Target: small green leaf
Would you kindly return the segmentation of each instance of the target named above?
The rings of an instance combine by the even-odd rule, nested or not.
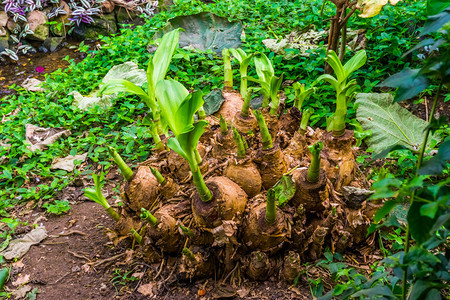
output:
[[[374,217],[374,221],[377,222],[381,221],[385,216],[389,214],[396,205],[398,205],[398,203],[396,201],[390,200],[386,202],[385,202],[383,206],[377,211]]]
[[[291,200],[294,195],[296,190],[294,181],[292,180],[292,176],[288,175],[283,175],[282,177],[272,188],[274,191],[275,195],[274,195],[276,200],[277,198],[278,202],[278,206],[283,207],[287,204],[289,200]]]
[[[398,88],[394,101],[397,102],[412,98],[421,92],[429,86],[429,82],[427,78],[419,74],[420,69],[411,69],[407,68],[391,76],[387,79],[381,83],[376,86],[379,87],[387,87]]]
[[[433,203],[428,203],[421,206],[420,210],[420,214],[423,216],[430,217],[428,218],[433,219],[438,211],[439,205],[437,202],[431,202]]]

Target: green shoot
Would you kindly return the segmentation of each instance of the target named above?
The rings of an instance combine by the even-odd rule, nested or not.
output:
[[[162,80],[158,83],[156,95],[159,102],[162,115],[164,119],[175,136],[169,139],[166,145],[188,161],[193,178],[194,183],[202,201],[209,202],[212,198],[212,193],[207,187],[205,183],[199,167],[199,159],[197,149],[198,142],[208,124],[204,119],[194,124],[194,115],[203,104],[203,97],[201,92],[189,93],[185,87],[180,83],[174,80]]]
[[[257,110],[254,113],[258,123],[260,130],[262,141],[263,146],[263,150],[267,150],[273,148],[273,145],[272,138],[269,131],[261,111]]]
[[[148,222],[153,228],[157,228],[157,226],[160,222],[156,217],[147,210],[145,208],[141,208],[141,211],[140,218]]]
[[[300,110],[301,112],[301,108],[304,102],[315,90],[315,88],[311,87],[307,89],[306,89],[304,84],[300,84],[299,82],[295,82],[293,85],[295,96],[294,106]]]
[[[152,121],[154,122],[157,134],[162,134],[163,132],[162,124],[160,118],[160,112],[156,100],[156,89],[157,83],[165,77],[167,72],[173,55],[178,45],[179,35],[179,31],[184,29],[179,28],[169,32],[164,35],[154,55],[149,61],[147,71],[147,80],[148,90],[146,92],[140,87],[129,81],[122,79],[114,79],[110,80],[100,89],[99,94],[113,94],[119,92],[127,92],[139,96],[150,109],[152,114]]]
[[[271,225],[275,223],[276,221],[276,213],[275,196],[275,192],[273,189],[269,189],[267,193],[266,202],[266,220],[267,224]]]
[[[351,58],[348,62],[343,65],[334,51],[330,51],[327,56],[327,61],[334,71],[336,76],[336,78],[328,74],[321,75],[317,80],[318,81],[324,80],[331,84],[336,91],[336,96],[337,100],[336,105],[336,111],[331,117],[327,119],[327,130],[332,132],[333,136],[338,137],[344,135],[346,127],[345,120],[347,113],[347,108],[349,103],[353,97],[356,89],[357,89],[356,82],[354,79],[347,82],[348,78],[352,75],[352,73],[362,67],[366,63],[367,58],[365,50],[360,50],[356,55]]]
[[[203,107],[204,106],[200,107],[197,113],[198,113],[198,119],[200,120],[204,120],[206,118],[206,114]]]
[[[247,53],[243,50],[239,48],[237,49],[230,49],[231,54],[239,61],[240,65],[240,73],[241,77],[240,92],[241,96],[245,99],[247,94],[247,76],[248,66],[250,62],[254,55],[255,54],[251,54],[247,55]]]
[[[247,150],[249,147],[246,139],[244,138],[242,138],[242,141],[244,145],[245,150]]]
[[[245,146],[243,142],[242,136],[239,133],[234,127],[233,130],[233,137],[235,141],[237,148],[237,157],[241,159],[246,157],[246,151]]]
[[[271,62],[265,54],[261,53],[260,56],[255,56],[255,65],[257,74],[259,79],[249,78],[248,79],[255,82],[259,83],[261,86],[261,92],[263,95],[263,101],[262,108],[265,108],[269,106],[269,97],[271,101],[270,106],[270,114],[274,115],[278,112],[279,101],[278,92],[281,86],[283,78],[283,74],[279,77],[274,76],[274,70]]]
[[[224,85],[223,89],[233,89],[233,74],[232,70],[230,54],[230,50],[225,48],[222,50],[222,54],[224,65]]]
[[[306,133],[306,129],[310,118],[312,114],[315,111],[311,108],[303,110],[301,122],[299,129],[299,133],[303,135],[304,134]]]
[[[308,147],[312,155],[312,158],[310,166],[308,170],[307,177],[307,181],[312,183],[316,183],[319,181],[320,169],[320,155],[321,151],[323,148],[323,143],[321,142],[316,142],[316,143]]]
[[[252,88],[248,88],[246,93],[245,96],[243,105],[241,109],[241,117],[246,118],[248,118],[250,113],[250,105],[252,94],[252,92],[256,89]]]
[[[186,248],[186,247],[182,249],[182,254],[187,257],[190,261],[195,261],[195,255],[190,251],[191,250],[190,249]]]
[[[162,175],[156,168],[150,167],[152,173],[155,177],[161,186],[164,186],[167,182],[167,181]]]
[[[219,125],[220,123],[221,134],[224,136],[228,134],[228,127],[227,123],[225,119],[221,114],[220,116],[220,120]]]
[[[191,238],[194,236],[194,232],[191,229],[180,224],[179,223],[179,228],[180,228],[183,234],[184,235]]]
[[[114,148],[108,146],[107,148],[110,155],[113,159],[119,169],[120,169],[121,173],[126,181],[131,181],[133,177],[133,173],[132,171],[117,152]]]
[[[115,221],[119,221],[120,217],[118,213],[110,206],[106,199],[103,195],[101,190],[103,186],[102,182],[104,178],[104,174],[103,171],[99,177],[95,172],[92,176],[93,176],[94,183],[95,185],[95,189],[90,188],[86,188],[84,192],[84,195],[91,200],[103,206],[108,213]]]
[[[202,162],[203,161],[201,156],[197,148],[195,148],[194,151],[195,157],[197,161],[198,164],[200,165]]]
[[[142,236],[133,228],[131,228],[130,231],[137,243],[140,244],[142,243]]]

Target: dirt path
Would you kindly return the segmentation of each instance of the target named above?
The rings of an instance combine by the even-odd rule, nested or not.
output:
[[[274,277],[264,282],[243,281],[239,286],[218,284],[214,278],[205,279],[192,282],[179,282],[174,268],[176,260],[168,258],[163,265],[159,263],[149,265],[139,258],[138,253],[134,253],[125,249],[130,246],[129,241],[114,248],[106,234],[108,228],[113,228],[113,221],[98,204],[88,201],[82,201],[72,205],[68,214],[60,216],[47,216],[47,219],[40,217],[45,215],[42,211],[29,213],[26,218],[32,221],[40,218],[37,224],[45,226],[49,236],[38,245],[33,246],[20,262],[14,263],[7,286],[8,291],[13,291],[25,286],[38,289],[37,300],[45,300],[74,299],[78,300],[91,299],[193,299],[311,299],[308,286],[293,288]],[[27,284],[16,286],[12,284],[29,276]],[[142,295],[141,286],[150,287],[151,291],[147,296]]]

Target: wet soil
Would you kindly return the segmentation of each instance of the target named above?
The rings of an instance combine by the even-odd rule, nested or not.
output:
[[[12,84],[21,85],[27,78],[35,78],[42,81],[45,79],[44,74],[49,74],[60,68],[64,69],[69,65],[68,61],[63,59],[67,56],[77,62],[81,61],[85,57],[85,53],[78,52],[78,43],[74,41],[69,41],[61,48],[55,52],[51,53],[45,53],[39,52],[35,54],[19,56],[19,60],[16,62],[10,60],[0,61],[0,99],[7,95],[15,93],[14,90],[8,89]],[[36,67],[42,67],[44,70],[37,69],[42,72],[37,71]]]

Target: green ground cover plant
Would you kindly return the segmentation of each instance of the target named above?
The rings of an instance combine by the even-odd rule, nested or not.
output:
[[[14,86],[18,94],[0,99],[0,113],[7,118],[0,128],[0,156],[8,160],[0,165],[0,214],[6,216],[9,207],[32,200],[39,204],[43,202],[49,212],[60,213],[68,209],[65,202],[48,202],[77,176],[92,176],[96,189],[86,189],[86,196],[103,205],[117,221],[117,213],[106,203],[101,191],[101,181],[94,171],[100,166],[106,171],[112,166],[108,153],[112,146],[132,167],[148,158],[153,151],[155,134],[149,126],[149,114],[156,120],[157,107],[146,100],[151,90],[161,103],[160,109],[172,132],[168,145],[188,161],[201,200],[208,202],[212,196],[202,177],[197,143],[202,133],[203,120],[195,123],[193,116],[203,103],[200,95],[223,86],[223,59],[213,52],[173,48],[172,60],[166,60],[167,80],[150,80],[137,95],[142,97],[120,94],[111,108],[94,107],[85,112],[78,110],[72,103],[73,97],[68,95],[76,90],[86,94],[99,87],[101,79],[112,66],[131,60],[144,69],[158,55],[147,50],[153,36],[171,17],[208,11],[236,20],[241,20],[245,27],[245,38],[242,45],[243,52],[230,51],[237,58],[228,62],[235,77],[241,76],[241,93],[249,93],[246,78],[260,78],[262,92],[267,104],[270,97],[271,115],[276,115],[279,103],[278,88],[286,92],[288,106],[304,107],[300,131],[305,134],[308,121],[313,125],[325,127],[327,118],[336,118],[334,107],[336,99],[345,112],[340,112],[338,133],[346,123],[360,133],[358,143],[366,136],[355,119],[355,106],[346,98],[339,95],[345,87],[333,89],[321,82],[314,86],[315,92],[302,89],[301,84],[310,87],[324,71],[325,47],[310,52],[310,56],[287,60],[262,46],[262,39],[285,36],[295,29],[309,25],[325,28],[325,19],[334,12],[325,6],[323,17],[320,15],[321,1],[218,1],[214,4],[205,4],[200,1],[179,0],[172,10],[161,12],[141,27],[123,29],[121,35],[101,38],[102,49],[90,50],[81,44],[80,51],[87,52],[88,58],[77,64],[72,60],[68,69],[48,75],[45,84],[47,92],[31,93]],[[441,246],[448,235],[442,227],[447,220],[436,220],[448,214],[444,208],[448,201],[445,197],[447,180],[438,184],[423,177],[413,177],[421,170],[426,145],[425,141],[418,157],[415,152],[393,152],[389,157],[398,157],[396,164],[401,167],[392,175],[382,169],[374,173],[376,196],[386,198],[383,193],[405,191],[407,195],[394,201],[410,199],[412,211],[406,230],[407,238],[411,233],[417,244],[410,248],[407,241],[403,255],[394,253],[388,263],[394,267],[395,276],[402,277],[404,282],[433,293],[445,277],[439,274],[446,266],[445,257],[431,254],[427,251]],[[426,22],[425,4],[419,1],[398,2],[396,7],[386,7],[381,14],[371,19],[350,19],[348,27],[366,29],[367,47],[367,63],[355,63],[354,74],[359,91],[368,92],[378,91],[377,84],[404,67],[416,66],[425,68],[422,74],[432,86],[424,88],[425,92],[436,91],[433,87],[438,77],[433,67],[420,60],[414,52],[402,57],[403,53],[418,43],[417,28]],[[399,291],[396,279],[387,283],[379,278],[387,273],[374,273],[371,281],[363,278],[352,270],[343,268],[338,277],[347,280],[330,293],[336,296],[349,294],[355,297],[366,297],[369,289],[379,288],[370,292],[383,292],[386,296],[405,295],[409,284]],[[31,152],[24,141],[24,127],[28,122],[44,127],[66,128],[71,130],[71,136],[58,141],[42,151]],[[83,171],[75,170],[71,172],[50,170],[50,165],[55,157],[88,153],[88,159]],[[418,228],[410,225],[412,219],[422,221],[424,216],[436,221],[438,234],[420,240],[421,233],[417,233]],[[437,161],[430,161],[433,169],[442,168],[444,176],[448,176],[446,160],[448,141],[440,145]],[[264,151],[275,146],[262,114],[256,109],[255,114],[262,129]],[[266,67],[270,72],[270,83],[263,80],[258,68],[263,62],[248,63],[245,53],[256,53],[255,58],[266,58]],[[316,144],[313,153],[313,162],[308,180],[315,181],[320,173],[320,152],[322,145]],[[443,136],[449,125],[431,117],[427,133],[434,130]],[[419,267],[438,272],[434,277],[411,272]],[[245,156],[245,139],[234,129],[233,134],[242,142],[238,156]],[[394,206],[390,204],[375,217],[380,222]],[[276,214],[272,193],[266,202],[270,204],[270,220]],[[418,257],[427,259],[427,267],[413,265]],[[299,83],[293,88],[283,88],[281,80]],[[431,194],[435,202],[422,201],[422,193]],[[441,81],[435,94],[439,95],[447,82]],[[155,221],[144,209],[141,217]],[[221,121],[222,132],[231,134],[225,124]],[[352,60],[355,54],[348,52],[344,61]],[[131,229],[137,241],[142,242],[139,233]],[[196,257],[186,247],[186,256]],[[170,99],[176,99],[176,105],[171,108]],[[117,283],[124,281],[119,272]],[[347,78],[339,79],[345,86]],[[158,85],[165,86],[158,91]],[[19,107],[18,113],[11,113]]]

